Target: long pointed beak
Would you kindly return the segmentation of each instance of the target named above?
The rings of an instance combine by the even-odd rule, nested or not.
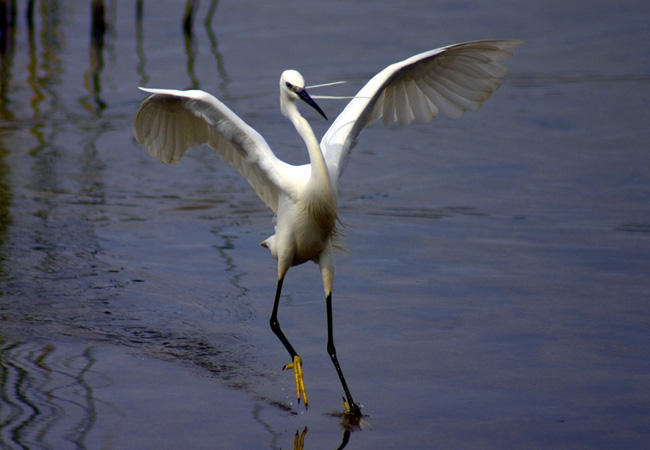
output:
[[[307,92],[305,89],[297,89],[295,92],[300,98],[302,100],[309,105],[315,109],[321,116],[325,118],[325,120],[328,120],[326,115],[318,105],[311,97]]]

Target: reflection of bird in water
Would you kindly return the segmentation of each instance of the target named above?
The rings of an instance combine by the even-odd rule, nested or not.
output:
[[[294,450],[303,450],[304,446],[305,436],[307,432],[307,428],[305,427],[299,435],[298,431],[296,431],[294,438]]]
[[[319,263],[326,299],[328,334],[327,349],[343,386],[347,415],[361,417],[360,407],[353,400],[338,362],[333,341],[332,308],[332,291],[334,271],[333,245],[336,235],[338,182],[350,154],[362,129],[380,116],[386,126],[395,123],[408,126],[413,120],[424,123],[434,120],[439,111],[458,119],[467,109],[477,110],[500,85],[506,70],[498,61],[507,59],[513,54],[509,51],[521,43],[513,40],[490,40],[456,44],[422,53],[388,67],[377,74],[354,97],[328,130],[319,144],[308,122],[299,114],[297,100],[305,102],[326,118],[323,112],[306,91],[303,77],[294,69],[283,72],[279,82],[281,113],[290,120],[307,147],[310,163],[299,166],[290,165],[278,159],[262,137],[215,97],[200,90],[179,91],[164,89],[142,89],[152,95],[141,104],[134,122],[134,130],[137,141],[148,148],[149,153],[161,162],[177,164],[189,148],[207,143],[245,177],[263,201],[276,215],[275,233],[262,243],[278,262],[278,283],[270,322],[272,329],[288,351],[292,360],[284,368],[294,370],[298,401],[308,404],[303,378],[301,359],[281,330],[278,320],[278,309],[283,281],[290,267],[309,261]]]

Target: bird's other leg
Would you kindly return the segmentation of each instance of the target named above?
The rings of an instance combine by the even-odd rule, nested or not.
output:
[[[308,406],[308,401],[306,393],[302,371],[302,361],[282,331],[278,320],[277,315],[284,277],[280,277],[278,281],[272,314],[270,320],[270,325],[272,330],[282,343],[289,353],[292,359],[292,362],[284,366],[283,370],[293,369],[296,385],[296,392],[298,404],[302,396],[306,409]]]
[[[361,418],[362,416],[359,404],[354,402],[351,395],[336,355],[336,350],[334,345],[333,336],[332,302],[331,290],[326,298],[328,335],[327,350],[336,370],[342,385],[346,398],[344,402],[346,409],[346,414],[354,418]]]
[[[354,402],[351,395],[338,361],[334,344],[333,335],[332,291],[333,285],[334,271],[333,247],[331,239],[319,256],[318,263],[320,268],[326,300],[327,316],[327,324],[328,334],[327,351],[335,367],[345,393],[344,403],[347,416],[356,419],[362,417],[359,405]]]

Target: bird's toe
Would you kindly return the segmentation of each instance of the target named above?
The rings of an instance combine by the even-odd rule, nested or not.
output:
[[[302,369],[302,359],[297,355],[293,357],[293,362],[292,362],[284,366],[283,370],[293,370],[296,384],[296,393],[298,404],[302,397],[304,404],[307,409],[308,403],[305,387]]]

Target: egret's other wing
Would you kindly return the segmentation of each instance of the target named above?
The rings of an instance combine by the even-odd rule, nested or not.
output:
[[[382,117],[385,125],[399,124],[405,126],[414,121],[426,123],[434,119],[440,111],[451,117],[460,118],[467,109],[477,110],[501,84],[500,78],[506,74],[507,69],[497,62],[513,56],[511,50],[522,43],[515,40],[487,40],[455,44],[422,53],[387,67],[372,78],[349,103],[328,130],[321,141],[321,148],[334,179],[338,180],[362,129],[375,119]]]
[[[227,107],[213,96],[200,90],[181,91],[164,89],[139,89],[152,94],[143,102],[137,112],[133,126],[136,139],[141,145],[147,147],[149,155],[164,163],[177,164],[188,149],[206,143],[244,176],[262,200],[275,212],[277,208],[279,191],[284,189],[282,175],[289,165],[277,158],[261,135],[249,126]]]

